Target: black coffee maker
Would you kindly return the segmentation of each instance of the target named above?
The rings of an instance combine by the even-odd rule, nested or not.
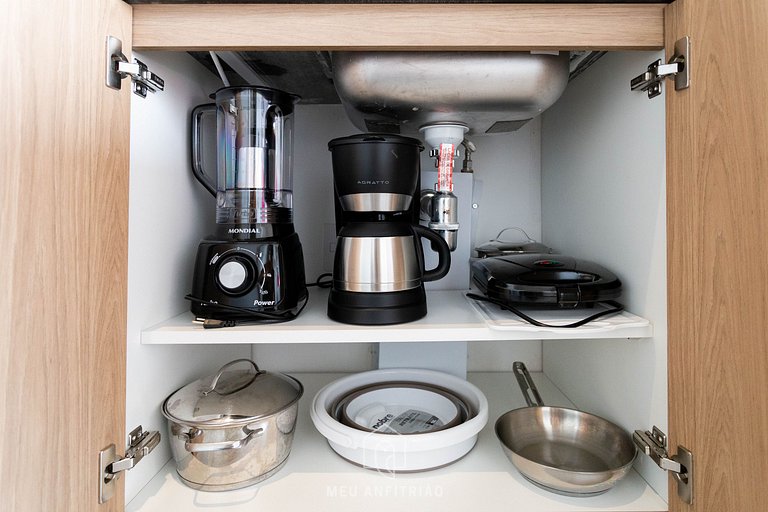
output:
[[[450,269],[450,251],[445,241],[439,234],[418,224],[418,198],[420,175],[420,154],[424,146],[416,139],[390,134],[361,134],[331,140],[328,145],[332,155],[337,221],[337,238],[332,283],[327,312],[331,319],[349,324],[377,325],[402,323],[420,319],[427,314],[426,296],[423,283],[443,278]],[[440,258],[436,268],[425,271],[421,237],[428,238]]]
[[[191,295],[191,310],[195,315],[207,319],[275,322],[294,319],[307,299],[302,246],[293,226],[292,191],[292,132],[294,105],[299,97],[278,90],[264,87],[227,87],[215,92],[215,104],[200,105],[192,111],[193,169],[195,177],[217,198],[216,215],[218,230],[215,237],[201,241],[197,253]],[[205,171],[201,162],[202,131],[201,118],[208,113],[215,113],[217,120],[217,173],[215,178]]]

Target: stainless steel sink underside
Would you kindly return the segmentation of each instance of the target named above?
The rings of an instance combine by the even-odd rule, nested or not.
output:
[[[332,62],[335,87],[348,116],[359,129],[369,131],[415,133],[426,124],[460,122],[469,126],[471,134],[511,131],[520,123],[540,114],[558,99],[567,85],[569,74],[569,53],[491,52],[367,52],[333,52]]]
[[[301,96],[302,104],[339,104],[343,98],[348,115],[361,130],[415,133],[420,124],[438,121],[457,121],[455,114],[458,109],[474,133],[513,131],[553,103],[567,83],[585,70],[601,56],[604,52],[564,52],[558,55],[505,52],[339,52],[332,54],[324,51],[262,52],[218,52],[221,63],[232,85],[260,84],[282,89]],[[215,75],[216,69],[208,52],[189,52]]]

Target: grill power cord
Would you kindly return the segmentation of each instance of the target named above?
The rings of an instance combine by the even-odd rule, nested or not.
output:
[[[307,304],[309,299],[309,292],[301,303],[296,311],[288,311],[281,313],[258,312],[245,308],[220,304],[216,303],[215,306],[219,309],[233,313],[237,313],[250,317],[246,320],[225,320],[197,317],[192,322],[198,325],[202,325],[204,329],[212,329],[232,327],[257,323],[277,323],[286,322],[294,319],[303,311]],[[315,286],[321,288],[330,288],[332,283],[332,273],[324,273],[319,276],[314,283],[306,284],[307,288]],[[195,302],[199,302],[202,306],[210,303],[204,299],[187,294],[184,299]]]
[[[554,325],[548,324],[538,321],[522,312],[515,307],[498,300],[472,293],[466,293],[467,297],[474,300],[491,303],[518,316],[525,321],[537,327],[554,328],[575,328],[586,324],[602,317],[619,313],[624,310],[624,306],[617,302],[608,300],[597,302],[611,306],[611,308],[601,311],[583,319],[573,323],[564,325]]]

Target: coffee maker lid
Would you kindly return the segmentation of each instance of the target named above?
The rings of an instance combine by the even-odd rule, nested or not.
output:
[[[329,150],[337,146],[352,144],[374,144],[381,143],[410,145],[418,147],[420,151],[424,149],[424,147],[420,140],[395,134],[387,133],[363,133],[359,134],[337,138],[329,141],[328,146]]]

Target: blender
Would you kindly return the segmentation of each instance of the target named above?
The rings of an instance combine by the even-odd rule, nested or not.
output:
[[[191,311],[199,318],[230,321],[283,321],[295,318],[307,300],[302,247],[293,225],[292,192],[292,134],[294,106],[300,97],[275,89],[256,86],[222,88],[214,94],[215,103],[197,106],[192,112],[192,173],[208,191],[216,197],[217,234],[199,243],[193,277],[192,292],[187,298],[191,300]],[[204,145],[203,116],[215,113],[217,122],[217,167],[215,176],[206,171],[202,162],[202,149]]]

